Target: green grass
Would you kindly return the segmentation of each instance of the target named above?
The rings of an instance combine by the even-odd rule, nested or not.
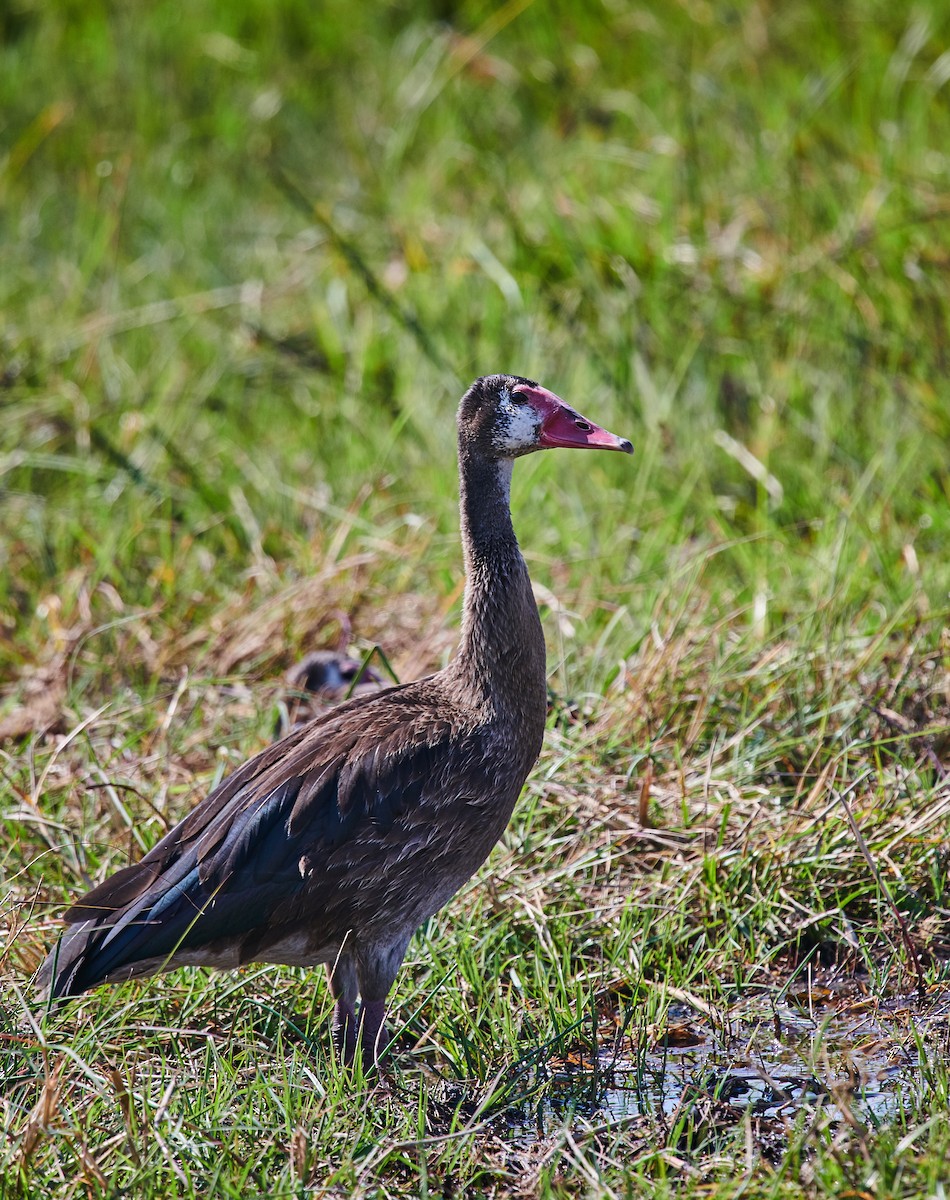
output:
[[[0,717],[17,716],[26,734],[0,743],[4,948],[1,1196],[736,1196],[939,1195],[946,1182],[950,928],[950,555],[950,206],[950,21],[940,4],[453,4],[231,3],[84,5],[15,0],[0,15]],[[323,978],[277,967],[214,978],[198,971],[94,993],[60,1017],[47,1016],[28,986],[66,899],[147,848],[227,770],[266,743],[284,668],[317,645],[380,646],[404,679],[438,667],[451,651],[460,605],[454,450],[454,404],[472,376],[501,369],[533,376],[636,444],[636,457],[541,455],[517,464],[514,518],[542,602],[554,702],[546,746],[505,838],[477,879],[415,938],[392,998],[397,1051],[385,1085],[351,1080],[329,1055]],[[723,1099],[723,1088],[781,1026],[788,996],[818,1007],[807,1067],[825,1089],[775,1117]],[[883,1118],[872,1122],[845,1086],[866,1048],[865,1003],[902,1082]],[[662,1048],[685,1021],[711,1056],[668,1110],[658,1100],[678,1052]],[[621,1075],[640,1107],[615,1109]]]

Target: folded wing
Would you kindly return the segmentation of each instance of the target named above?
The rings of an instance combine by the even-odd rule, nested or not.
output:
[[[42,968],[40,982],[49,985],[53,999],[77,994],[103,981],[155,971],[180,961],[200,962],[203,951],[212,966],[253,960],[288,930],[301,929],[317,943],[344,937],[388,888],[379,868],[397,872],[413,855],[400,851],[420,841],[446,797],[459,792],[460,779],[473,765],[459,750],[458,730],[450,719],[433,722],[430,710],[423,721],[413,708],[411,687],[352,702],[262,752],[227,779],[138,863],[117,872],[71,907],[64,918],[72,926]]]

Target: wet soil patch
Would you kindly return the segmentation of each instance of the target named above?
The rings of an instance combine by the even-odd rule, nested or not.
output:
[[[826,1124],[846,1124],[859,1133],[887,1124],[914,1110],[917,1101],[932,1086],[934,1065],[950,1063],[950,985],[932,989],[923,1000],[912,994],[873,998],[852,982],[844,986],[812,983],[807,987],[763,990],[740,997],[726,1011],[678,1000],[670,1005],[664,1027],[629,1033],[634,1021],[627,1001],[613,1012],[613,1028],[599,1026],[596,1051],[579,1041],[535,1066],[533,1095],[509,1106],[495,1119],[508,1138],[547,1137],[559,1129],[598,1130],[636,1126],[642,1121],[662,1125],[680,1150],[696,1149],[739,1121],[747,1122],[760,1151],[772,1158],[781,1153],[790,1124],[803,1113]]]

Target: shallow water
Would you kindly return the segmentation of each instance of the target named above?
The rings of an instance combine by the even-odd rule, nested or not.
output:
[[[679,1002],[670,1006],[664,1028],[643,1036],[600,1039],[596,1058],[586,1049],[548,1060],[535,1074],[535,1098],[507,1110],[503,1119],[510,1135],[543,1134],[573,1122],[610,1126],[643,1116],[675,1121],[699,1102],[713,1104],[721,1116],[750,1114],[768,1120],[791,1121],[801,1110],[823,1108],[824,1117],[860,1128],[889,1122],[906,1110],[927,1085],[928,1061],[950,1062],[950,991],[945,990],[920,1000],[904,995],[881,1001],[838,995],[826,988],[815,988],[775,1003],[764,992],[733,1005],[720,1021]]]

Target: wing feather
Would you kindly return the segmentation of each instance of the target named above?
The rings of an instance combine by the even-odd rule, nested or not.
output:
[[[471,755],[459,754],[460,727],[448,717],[433,724],[430,706],[414,710],[404,689],[352,702],[264,751],[228,778],[137,864],[118,872],[71,907],[65,918],[80,923],[61,942],[55,982],[51,955],[43,970],[56,995],[77,993],[141,961],[176,955],[228,939],[256,946],[267,943],[268,930],[301,920],[318,933],[324,925],[327,937],[340,936],[358,920],[353,908],[363,903],[366,866],[382,839],[396,847],[422,842],[410,819],[428,806],[436,811],[446,790],[457,795],[452,769],[471,762]],[[355,722],[353,708],[363,709],[368,720]],[[393,889],[383,882],[384,895]]]

